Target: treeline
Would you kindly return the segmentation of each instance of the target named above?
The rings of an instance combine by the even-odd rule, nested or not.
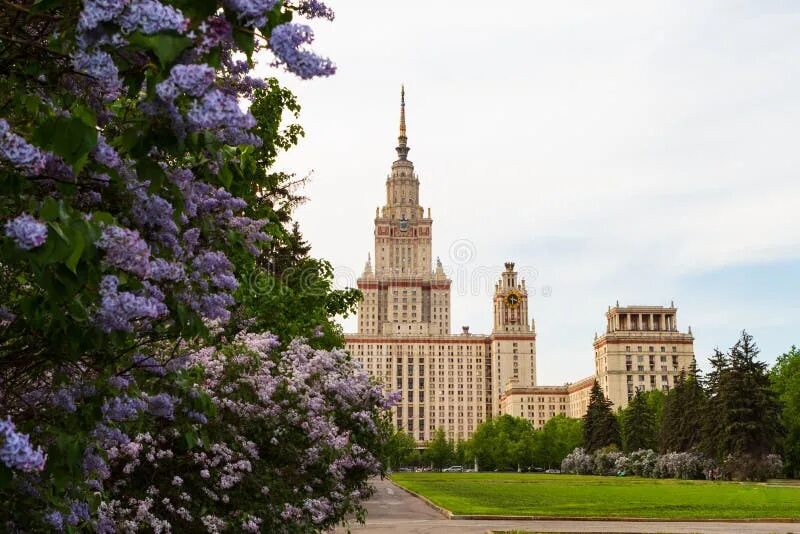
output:
[[[583,448],[587,452],[618,450],[628,453],[641,450],[656,450],[663,455],[671,453],[691,453],[706,462],[708,475],[735,479],[760,479],[774,470],[774,454],[783,455],[785,475],[792,476],[798,475],[798,450],[797,437],[800,433],[800,376],[800,355],[795,348],[780,358],[771,371],[765,362],[757,360],[759,351],[750,335],[743,331],[740,339],[725,354],[717,349],[710,359],[711,369],[705,377],[694,367],[679,377],[674,388],[665,396],[659,392],[637,392],[625,409],[613,414],[610,401],[605,398],[599,384],[594,385],[584,422]]]
[[[710,359],[711,370],[704,376],[694,367],[679,376],[674,387],[666,395],[660,391],[637,391],[625,409],[615,411],[597,382],[593,387],[587,412],[582,420],[558,416],[549,420],[540,431],[525,419],[505,416],[489,420],[480,425],[469,441],[449,442],[441,429],[425,451],[416,450],[414,439],[401,431],[395,435],[389,453],[391,466],[420,465],[440,468],[455,464],[472,467],[476,460],[480,470],[560,467],[563,460],[576,448],[584,449],[569,460],[570,471],[608,474],[615,471],[611,466],[621,457],[619,467],[628,467],[627,472],[647,476],[674,476],[679,478],[705,476],[739,479],[758,479],[775,472],[776,453],[782,459],[784,475],[795,478],[800,476],[800,351],[795,347],[779,357],[772,369],[757,359],[759,351],[750,335],[744,331],[736,344],[724,353],[717,349]]]
[[[474,468],[476,462],[479,470],[527,470],[532,467],[558,468],[567,454],[582,443],[582,424],[580,420],[560,415],[550,419],[540,430],[535,430],[529,420],[506,415],[490,419],[480,425],[468,441],[447,440],[444,430],[439,429],[425,450],[416,450],[414,439],[402,430],[397,431],[388,447],[387,457],[391,467],[410,466],[426,466],[438,469],[453,465],[461,465],[465,468]]]

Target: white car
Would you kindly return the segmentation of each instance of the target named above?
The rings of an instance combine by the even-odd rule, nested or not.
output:
[[[442,472],[463,472],[463,467],[459,465],[455,465],[457,466],[451,466],[442,470]]]

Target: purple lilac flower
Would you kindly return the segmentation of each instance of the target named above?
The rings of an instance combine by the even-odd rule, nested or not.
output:
[[[122,395],[105,401],[101,407],[103,418],[107,421],[124,421],[136,419],[141,411],[145,409],[147,405],[142,399],[135,398],[131,398],[126,395]]]
[[[150,414],[158,417],[162,417],[168,419],[174,419],[174,412],[175,398],[170,395],[165,393],[160,394],[148,397],[147,401],[148,405],[147,409]]]
[[[205,414],[196,411],[190,410],[186,410],[186,415],[190,418],[202,424],[207,424],[208,420]]]
[[[202,95],[214,81],[216,77],[216,73],[215,69],[205,64],[180,64],[174,66],[171,70],[169,78],[156,86],[156,91],[163,100],[168,101],[173,101],[179,92],[183,92],[191,96],[197,97]]]
[[[109,168],[113,169],[117,169],[122,166],[121,160],[115,149],[108,144],[104,136],[100,132],[97,139],[97,144],[91,153],[96,162]]]
[[[47,513],[44,517],[44,521],[51,526],[57,531],[59,532],[63,531],[64,525],[64,519],[60,511],[54,511]]]
[[[5,226],[6,236],[14,239],[18,247],[24,250],[30,250],[38,247],[44,244],[46,240],[48,231],[46,225],[28,214],[24,213],[23,214],[7,222]]]
[[[165,368],[161,363],[151,356],[149,356],[139,353],[133,354],[133,363],[136,368],[143,369],[157,376],[164,376],[167,372]]]
[[[0,460],[9,468],[27,472],[40,471],[44,469],[46,458],[46,454],[42,451],[41,447],[33,448],[30,443],[29,435],[17,432],[15,426],[10,417],[4,421],[0,419]]]
[[[105,460],[92,449],[90,448],[85,451],[82,465],[82,471],[85,476],[94,476],[102,480],[108,479],[111,475],[111,472],[109,467]]]
[[[255,134],[236,128],[227,128],[217,132],[217,137],[221,142],[231,146],[249,145],[259,147],[263,145],[263,140]]]
[[[250,129],[256,125],[255,118],[249,113],[242,112],[234,95],[228,94],[218,89],[213,88],[202,96],[200,100],[193,103],[187,114],[187,118],[191,126],[196,129],[237,128]]]
[[[115,375],[109,378],[108,381],[109,385],[119,390],[125,390],[135,381],[133,377],[126,373],[122,375]]]
[[[139,235],[137,231],[117,226],[109,226],[104,229],[100,238],[96,243],[98,247],[106,250],[105,262],[120,269],[137,275],[143,278],[149,277],[150,259],[150,250],[148,245]]]
[[[261,27],[266,23],[267,13],[273,9],[279,0],[226,0],[225,5],[235,12],[239,20],[243,25],[248,26]]]
[[[193,260],[192,265],[195,270],[195,277],[201,273],[209,276],[213,284],[218,288],[233,291],[238,287],[238,283],[232,272],[233,265],[221,251],[211,251],[200,254]]]
[[[5,119],[0,119],[0,157],[8,161],[21,170],[24,174],[31,175],[35,175],[41,173],[46,164],[46,158],[44,153],[36,147],[28,143],[21,137],[10,131],[10,127]]]
[[[183,355],[170,359],[164,366],[167,371],[174,372],[184,369],[188,366],[192,359],[187,355]]]
[[[227,321],[230,317],[230,313],[227,308],[233,305],[235,301],[231,295],[220,293],[212,293],[200,297],[199,301],[192,301],[192,306],[200,315],[209,320],[216,320]]]
[[[158,289],[146,283],[143,291],[139,295],[129,292],[118,292],[119,279],[115,276],[107,275],[102,278],[100,291],[101,297],[101,303],[95,317],[95,322],[104,332],[119,331],[129,332],[133,330],[132,321],[140,319],[155,319],[167,314],[168,310],[163,302],[164,296]]]
[[[84,8],[80,15],[78,25],[78,30],[84,32],[95,28],[102,23],[110,21],[121,14],[123,10],[129,2],[129,0],[84,0]]]
[[[335,16],[333,10],[318,0],[301,0],[301,1],[298,7],[298,12],[309,18],[324,18],[333,21]]]
[[[119,78],[119,72],[111,56],[106,52],[99,50],[94,50],[90,52],[83,50],[79,50],[72,57],[73,68],[77,71],[83,73],[93,78],[96,85],[100,90],[104,101],[110,101],[119,97],[122,91],[122,84]]]
[[[146,193],[146,183],[142,184],[131,184],[135,198],[131,213],[134,221],[140,227],[155,231],[160,241],[177,244],[177,238],[173,237],[178,233],[178,228],[173,218],[174,209],[170,202],[157,195],[150,195]]]
[[[150,262],[150,278],[157,281],[179,281],[185,279],[185,273],[183,264],[175,262],[170,262],[161,258],[158,258]]]
[[[70,513],[66,520],[67,523],[74,526],[78,524],[81,520],[86,521],[90,519],[88,503],[85,502],[73,501],[70,506]]]
[[[303,508],[307,510],[310,514],[313,522],[318,524],[322,522],[331,515],[333,511],[330,502],[325,498],[320,498],[318,499],[306,499],[303,504]]]
[[[156,0],[133,0],[118,21],[123,33],[131,33],[138,30],[145,34],[152,34],[167,30],[174,30],[183,34],[188,28],[189,21],[181,11],[171,6],[162,4]]]
[[[251,254],[256,255],[260,252],[256,244],[262,242],[269,242],[272,238],[261,230],[266,223],[266,220],[255,220],[251,218],[242,216],[243,217],[233,217],[230,221],[230,227],[242,233],[245,239],[245,243]]]
[[[71,413],[76,411],[77,407],[75,401],[75,392],[69,388],[61,388],[53,394],[52,401],[53,405],[57,406]]]
[[[104,449],[108,449],[112,447],[118,447],[130,443],[130,439],[129,436],[117,428],[107,426],[102,423],[98,423],[92,432],[91,437],[99,441],[102,448]]]
[[[301,45],[313,42],[314,35],[312,29],[306,25],[287,23],[274,27],[269,41],[270,47],[277,59],[277,63],[285,65],[286,69],[303,79],[308,79],[318,76],[330,76],[336,72],[336,67],[329,59],[321,57],[307,50],[298,49]]]
[[[198,26],[199,34],[198,43],[195,48],[196,54],[204,54],[225,41],[231,41],[231,26],[229,22],[222,17],[214,15],[210,17]]]

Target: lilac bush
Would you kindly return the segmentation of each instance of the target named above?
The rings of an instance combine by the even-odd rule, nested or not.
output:
[[[319,1],[234,0],[193,2],[149,0],[23,0],[15,17],[0,17],[0,85],[8,96],[0,123],[0,213],[4,276],[17,282],[0,286],[0,417],[0,497],[16,505],[0,510],[2,524],[13,531],[176,532],[210,531],[323,532],[347,517],[363,517],[362,501],[370,494],[367,478],[379,473],[384,412],[391,401],[342,351],[317,349],[296,335],[316,336],[307,329],[282,339],[246,329],[271,310],[257,307],[247,285],[251,274],[271,262],[269,245],[285,231],[267,192],[276,182],[265,170],[278,148],[286,148],[301,131],[289,129],[285,140],[274,140],[286,97],[276,105],[269,99],[283,93],[253,76],[254,59],[269,51],[277,65],[305,79],[334,74],[334,64],[308,49],[314,33],[296,18],[333,20],[333,12]],[[242,101],[260,97],[261,114],[251,113]]]
[[[704,478],[706,470],[710,468],[712,464],[708,459],[701,454],[690,452],[671,452],[659,456],[653,472],[655,478],[672,478],[688,480]]]
[[[649,449],[641,449],[628,453],[626,457],[619,459],[617,465],[618,469],[631,475],[645,477],[652,477],[654,473],[658,457],[657,453]]]
[[[586,475],[594,473],[594,458],[581,447],[575,449],[564,458],[561,465],[561,471],[565,473]]]
[[[594,464],[593,473],[599,475],[616,475],[619,471],[617,464],[624,464],[626,458],[624,454],[615,449],[606,448],[595,451],[593,458]]]

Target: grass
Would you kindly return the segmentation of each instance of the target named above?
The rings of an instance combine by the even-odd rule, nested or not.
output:
[[[567,475],[495,473],[394,473],[391,478],[397,484],[422,495],[456,515],[493,515],[559,517],[622,517],[680,519],[800,519],[800,487],[785,487],[754,483],[666,480]]]

